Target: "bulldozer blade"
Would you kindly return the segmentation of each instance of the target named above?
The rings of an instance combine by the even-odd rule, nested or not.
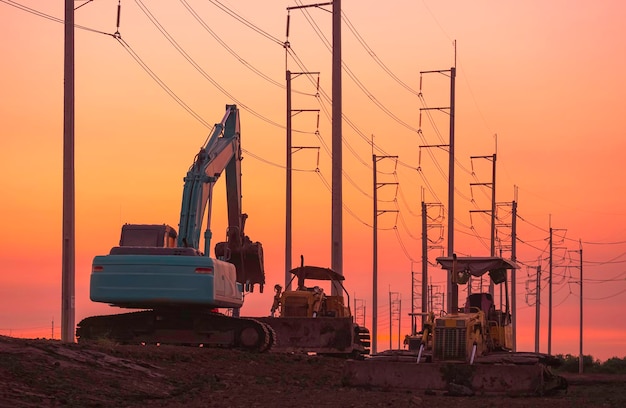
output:
[[[276,334],[276,341],[271,351],[288,352],[308,352],[322,354],[332,354],[351,353],[354,349],[354,326],[351,317],[340,318],[330,317],[255,317],[254,319],[270,325]]]
[[[501,394],[514,396],[529,395],[547,395],[567,388],[567,383],[562,377],[554,375],[547,366],[540,364],[482,364],[450,363],[439,362],[425,363],[390,361],[374,357],[364,361],[348,360],[344,370],[344,381],[347,385],[418,390],[444,391],[456,395],[480,395]]]

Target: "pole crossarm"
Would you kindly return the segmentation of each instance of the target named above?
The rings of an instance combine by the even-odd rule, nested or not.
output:
[[[320,109],[291,109],[292,115],[292,117],[295,116],[300,113],[305,112],[315,112],[319,113],[320,111]]]
[[[451,73],[452,71],[451,69],[447,69],[445,70],[432,70],[420,71],[420,74],[422,74],[437,73],[442,74]],[[450,75],[445,75],[448,76]]]
[[[333,5],[333,2],[327,2],[325,3],[320,3],[304,5],[292,6],[285,8],[289,11],[294,9],[313,8],[321,8],[325,11],[331,12],[330,11],[323,8],[323,6],[329,6]]]

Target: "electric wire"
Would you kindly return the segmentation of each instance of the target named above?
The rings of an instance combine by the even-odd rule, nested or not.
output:
[[[10,0],[0,0],[0,2],[37,16],[56,22],[61,24],[65,24],[64,19],[52,16],[21,4],[17,2]],[[115,37],[115,34],[106,32],[99,30],[76,24],[74,24],[74,27],[82,30],[92,32],[109,36]]]
[[[228,97],[240,107],[258,118],[266,122],[279,128],[284,128],[286,127],[261,114],[239,100],[215,80],[183,49],[167,31],[145,5],[141,0],[135,0],[144,14],[147,16],[150,21],[157,29],[181,55],[207,80],[216,88],[221,92]]]

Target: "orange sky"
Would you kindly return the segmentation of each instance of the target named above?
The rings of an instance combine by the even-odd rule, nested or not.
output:
[[[534,349],[534,268],[541,257],[544,274],[548,269],[548,229],[566,230],[565,240],[555,239],[552,352],[578,354],[579,286],[578,239],[584,243],[585,353],[601,359],[626,355],[626,321],[615,312],[626,307],[626,203],[623,153],[626,149],[626,123],[623,100],[626,88],[625,6],[619,1],[601,1],[574,6],[569,1],[481,2],[396,1],[386,5],[368,0],[344,0],[343,55],[344,165],[344,272],[349,295],[365,301],[368,326],[372,316],[372,135],[379,154],[400,156],[395,176],[393,161],[379,163],[379,182],[399,182],[399,191],[390,186],[379,189],[379,210],[400,210],[379,215],[379,350],[388,347],[389,319],[388,291],[401,293],[402,334],[408,333],[412,270],[421,271],[421,189],[427,202],[447,204],[447,151],[418,147],[448,143],[448,115],[435,110],[419,119],[420,108],[449,106],[449,77],[436,74],[423,75],[420,101],[420,71],[448,69],[454,64],[453,40],[457,40],[455,250],[460,255],[489,255],[489,219],[469,210],[490,209],[490,190],[469,184],[491,181],[491,162],[469,158],[494,154],[497,134],[497,202],[512,202],[517,185],[518,217],[518,350]],[[91,259],[116,245],[122,223],[167,223],[177,227],[184,174],[213,123],[221,121],[225,104],[239,104],[242,124],[244,209],[249,215],[246,234],[264,244],[268,290],[247,296],[243,315],[269,314],[273,284],[284,281],[285,171],[285,48],[286,8],[297,1],[122,1],[120,33],[125,43],[201,120],[182,108],[133,59],[121,43],[108,35],[76,29],[76,321],[93,314],[118,311],[90,301],[88,289]],[[64,2],[0,1],[0,85],[1,173],[3,228],[0,259],[0,333],[22,336],[50,336],[54,320],[58,339],[60,322],[63,77],[63,25],[21,9],[27,7],[61,20]],[[320,147],[319,164],[315,149],[294,152],[294,183],[293,262],[303,253],[307,264],[330,266],[330,203],[331,161],[324,147],[331,145],[330,104],[323,96],[331,94],[330,13],[310,8],[307,16],[297,9],[291,12],[289,42],[302,67],[290,56],[287,67],[292,71],[320,72],[321,98],[307,75],[294,79],[293,109],[321,109],[319,130],[314,112],[294,116],[294,145]],[[116,31],[117,0],[96,0],[76,10],[76,24],[109,34]],[[217,185],[212,230],[217,241],[225,235],[223,185]],[[547,350],[547,283],[543,281],[541,351]],[[187,54],[186,60],[149,19],[148,11]],[[445,275],[436,265],[429,270],[433,285],[441,287]],[[220,3],[258,29],[254,31],[215,6]],[[223,47],[206,28],[230,47]],[[192,16],[192,9],[207,27]],[[431,250],[430,260],[441,254]]]

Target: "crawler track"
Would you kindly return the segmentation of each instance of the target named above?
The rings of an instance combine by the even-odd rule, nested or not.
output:
[[[272,328],[265,324],[254,319],[233,317],[217,313],[201,310],[190,311],[179,309],[168,309],[164,310],[153,310],[101,316],[96,316],[85,318],[77,325],[76,336],[79,342],[107,339],[122,344],[167,344],[211,347],[234,348],[257,352],[265,352],[271,349],[275,341],[276,336]]]

